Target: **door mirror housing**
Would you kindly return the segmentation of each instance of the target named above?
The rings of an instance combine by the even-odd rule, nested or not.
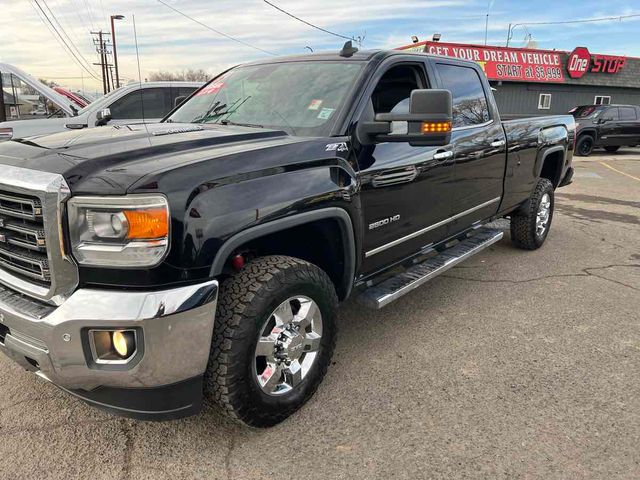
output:
[[[98,126],[103,126],[107,124],[112,118],[111,113],[109,108],[105,108],[103,109],[98,111],[96,115],[97,120],[96,121],[95,125]]]
[[[178,107],[180,105],[184,102],[187,97],[188,96],[179,96],[175,98],[174,103],[174,108]]]
[[[419,89],[411,91],[409,113],[380,113],[376,115],[373,122],[369,121],[359,122],[357,132],[358,140],[363,144],[371,144],[383,142],[406,142],[413,146],[442,146],[450,143],[453,116],[452,111],[452,97],[450,91],[434,89]],[[407,128],[406,133],[393,133],[392,122],[407,122]]]

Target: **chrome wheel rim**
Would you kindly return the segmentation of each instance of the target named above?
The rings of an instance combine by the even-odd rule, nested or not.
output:
[[[320,346],[322,335],[322,316],[318,305],[311,299],[305,296],[294,296],[281,303],[270,315],[260,331],[254,355],[254,371],[256,380],[262,391],[270,395],[280,395],[288,393],[298,385],[309,373],[315,363]]]
[[[537,214],[536,221],[536,233],[538,237],[542,236],[546,232],[549,220],[550,213],[551,201],[549,194],[545,193],[542,197]]]

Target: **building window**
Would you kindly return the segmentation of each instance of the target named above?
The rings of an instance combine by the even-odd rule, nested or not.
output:
[[[546,110],[550,109],[551,105],[551,94],[540,94],[539,98],[538,109],[542,109]]]
[[[609,96],[595,96],[594,103],[596,105],[607,105],[611,103],[611,97]]]

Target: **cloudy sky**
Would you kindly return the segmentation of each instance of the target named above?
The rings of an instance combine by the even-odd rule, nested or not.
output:
[[[214,29],[241,40],[245,45],[226,38],[178,14],[156,0],[37,0],[57,28],[61,27],[85,58],[92,63],[98,61],[89,31],[101,29],[109,31],[109,14],[121,14],[127,17],[118,23],[116,32],[121,75],[128,79],[138,78],[132,17],[135,13],[142,74],[143,78],[153,71],[201,68],[213,75],[228,66],[269,56],[268,52],[279,55],[304,52],[307,45],[315,50],[338,49],[344,40],[314,29],[287,16],[260,0],[162,0],[170,5]],[[557,25],[534,25],[532,22],[577,20],[640,13],[640,0],[535,0],[529,1],[497,0],[387,0],[348,1],[344,0],[271,0],[274,4],[312,23],[345,36],[364,38],[363,48],[390,48],[409,43],[411,34],[427,40],[435,32],[442,34],[442,41],[484,44],[486,15],[489,11],[488,44],[504,45],[509,23],[530,23],[515,29],[512,45],[522,46],[528,33],[540,48],[571,50],[578,45],[588,47],[592,52],[640,56],[640,17],[614,21]],[[0,0],[2,15],[0,22],[0,62],[13,64],[38,77],[44,77],[73,88],[83,85],[92,92],[100,85],[59,45],[33,0]]]

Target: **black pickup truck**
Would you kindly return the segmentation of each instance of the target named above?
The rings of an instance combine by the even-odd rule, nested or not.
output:
[[[632,147],[640,145],[640,107],[631,105],[584,105],[573,108],[570,112],[575,117],[577,130],[576,155],[583,156],[589,156],[596,147],[603,147],[606,152],[614,153],[624,146]]]
[[[550,230],[556,188],[571,182],[575,126],[571,115],[501,122],[487,79],[476,63],[399,51],[358,51],[347,44],[340,52],[271,59],[232,68],[205,85],[158,124],[105,127],[9,141],[0,144],[0,349],[23,367],[92,404],[123,415],[147,419],[169,419],[195,414],[207,399],[238,421],[261,428],[278,423],[298,409],[315,391],[328,368],[336,340],[337,303],[357,294],[363,304],[378,309],[500,239],[504,232],[485,226],[498,217],[510,217],[512,242],[526,250],[541,247]]]

